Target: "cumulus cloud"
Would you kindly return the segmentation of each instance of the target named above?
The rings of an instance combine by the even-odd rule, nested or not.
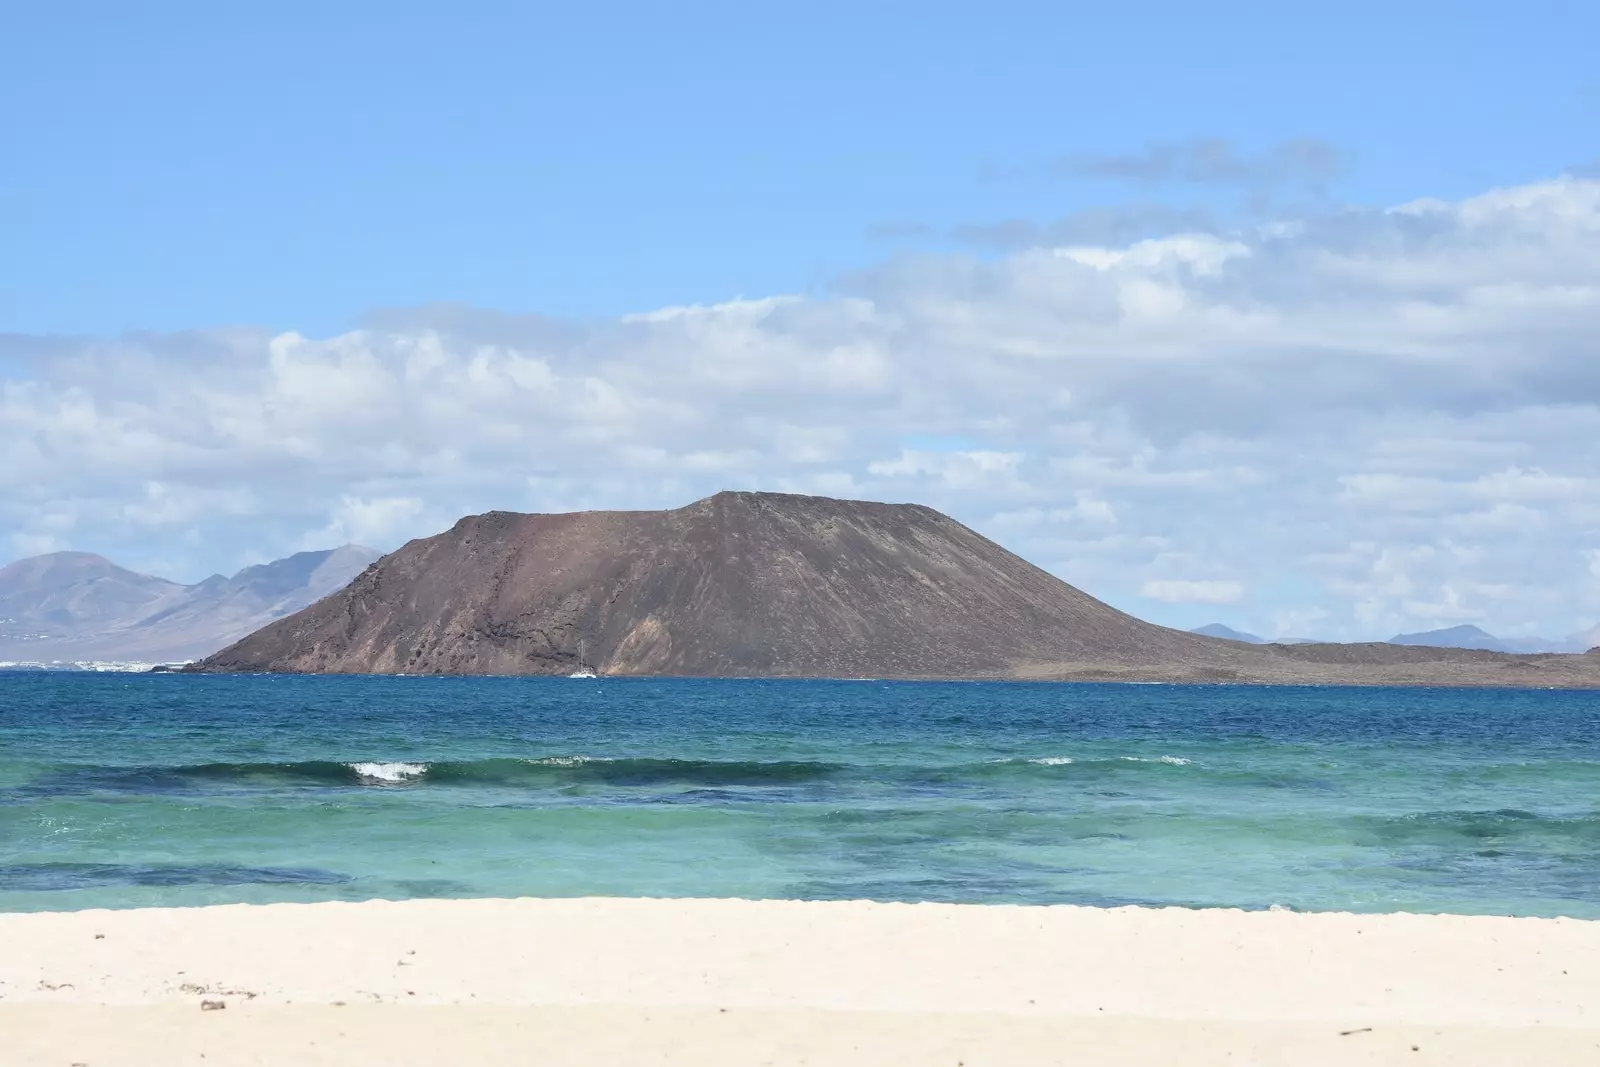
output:
[[[950,230],[949,237],[959,243],[982,248],[1009,250],[1042,246],[1079,245],[1083,244],[1114,245],[1166,233],[1202,233],[1221,229],[1221,220],[1214,211],[1199,207],[1175,207],[1157,204],[1084,209],[1043,224],[1027,219],[1010,219],[994,223],[958,225]],[[926,228],[919,234],[906,233],[902,236],[933,236]]]
[[[1142,596],[1167,603],[1199,603],[1223,605],[1236,603],[1244,598],[1245,588],[1240,582],[1228,580],[1184,580],[1163,579],[1147,581],[1141,588]]]
[[[1175,183],[1264,187],[1296,182],[1320,185],[1340,175],[1348,166],[1348,159],[1335,145],[1317,138],[1296,138],[1283,141],[1254,154],[1223,138],[1207,137],[1173,142],[1153,142],[1135,153],[1105,155],[1072,155],[1057,161],[1053,169],[1059,174],[1151,184]]]
[[[353,544],[393,546],[403,540],[406,534],[418,528],[420,519],[428,514],[427,504],[421,498],[388,496],[367,499],[345,494],[334,508],[326,525],[306,535],[302,540],[302,548],[312,550],[330,545]],[[440,518],[439,525],[447,521]]]
[[[478,510],[670,506],[728,486],[918,501],[944,509],[1073,582],[1132,611],[1191,624],[1178,602],[1234,603],[1241,625],[1314,625],[1328,637],[1373,637],[1471,618],[1503,634],[1570,633],[1600,619],[1590,555],[1600,535],[1600,185],[1574,176],[1451,202],[1422,201],[1383,211],[1347,210],[1236,232],[1179,232],[1131,241],[1069,240],[987,259],[951,254],[904,256],[841,279],[833,292],[651,310],[609,322],[565,322],[454,306],[375,313],[361,329],[327,339],[246,329],[114,338],[4,338],[0,349],[0,536],[14,554],[72,545],[187,578],[321,543],[356,539],[386,549]]]

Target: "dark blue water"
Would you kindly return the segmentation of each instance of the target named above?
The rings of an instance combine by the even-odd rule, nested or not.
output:
[[[951,683],[248,677],[0,672],[0,910],[386,897],[553,895],[716,896],[1482,912],[1600,917],[1600,694],[1576,692]]]

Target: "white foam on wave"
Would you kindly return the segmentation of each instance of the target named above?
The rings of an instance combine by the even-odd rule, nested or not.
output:
[[[1186,766],[1191,764],[1192,760],[1181,756],[1164,755],[1157,757],[1132,756],[1106,757],[1089,760],[1090,764],[1108,762],[1114,759],[1126,762],[1147,763],[1156,763],[1177,766]],[[1012,758],[1004,758],[988,761],[994,763],[1002,763],[1025,762],[1031,764],[1047,766],[1058,766],[1074,764],[1079,761],[1073,757],[1061,756],[1048,756],[1024,759]]]
[[[183,666],[183,663],[158,663],[142,661],[59,661],[0,661],[0,669],[44,671],[63,671],[109,673],[145,673],[157,666]]]
[[[385,762],[360,762],[347,764],[358,777],[364,780],[383,783],[396,784],[413,780],[425,774],[428,768],[427,763]]]
[[[536,765],[562,767],[571,767],[593,762],[607,762],[606,760],[586,756],[576,755],[574,756],[553,756],[530,760],[526,762]]]

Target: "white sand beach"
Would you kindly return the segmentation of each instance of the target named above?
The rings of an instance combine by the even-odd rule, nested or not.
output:
[[[1600,1061],[1600,922],[1526,918],[712,900],[528,899],[314,904],[0,915],[0,1065],[423,1064],[1003,1064],[1593,1064]]]

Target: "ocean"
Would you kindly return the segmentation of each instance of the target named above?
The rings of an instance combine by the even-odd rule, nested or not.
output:
[[[207,676],[0,671],[0,911],[375,898],[598,895],[831,899],[1485,913],[1600,918],[1600,693],[1563,691],[625,679]]]

